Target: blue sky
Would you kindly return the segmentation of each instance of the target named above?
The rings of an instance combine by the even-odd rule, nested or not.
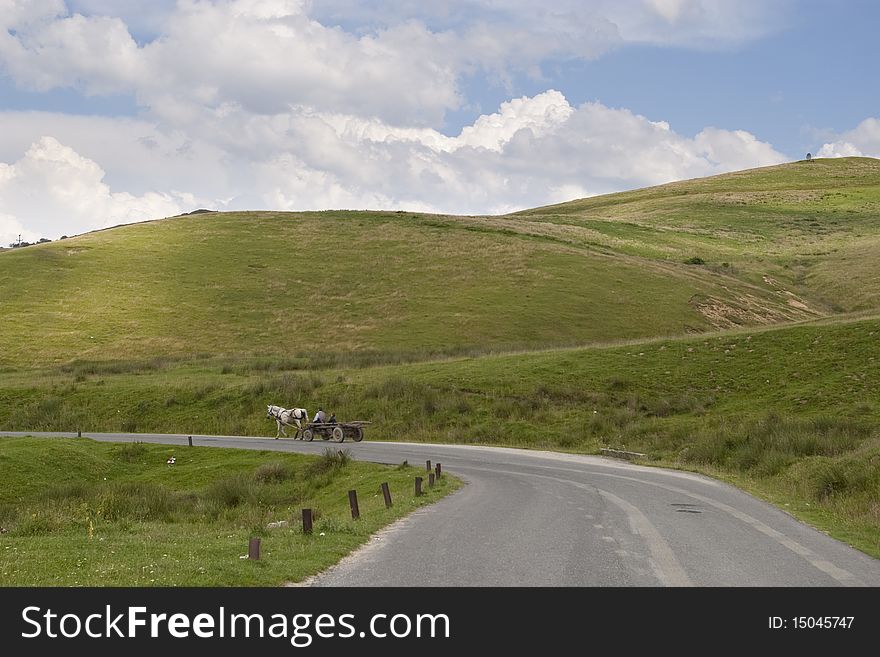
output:
[[[497,213],[579,197],[798,159],[808,151],[824,156],[880,155],[880,95],[876,79],[880,58],[874,32],[880,23],[880,3],[867,1],[749,0],[563,0],[538,5],[527,1],[455,0],[446,3],[273,0],[216,0],[142,3],[132,0],[0,1],[0,244],[17,237],[51,237],[207,207],[222,209],[383,208],[465,213]]]
[[[877,29],[880,24],[880,3],[869,1],[845,2],[805,2],[788,16],[789,22],[774,33],[754,41],[715,51],[696,52],[683,48],[643,47],[624,48],[594,62],[572,64],[564,75],[573,103],[595,97],[610,105],[628,107],[668,121],[684,134],[694,134],[707,125],[748,130],[792,157],[819,148],[828,134],[848,130],[869,115],[876,115],[880,109],[880,85],[875,84],[880,58],[877,42]]]
[[[562,91],[572,104],[596,100],[613,107],[625,107],[651,118],[669,121],[681,134],[694,135],[708,125],[750,131],[793,158],[818,149],[828,137],[852,128],[868,116],[880,115],[879,45],[880,3],[872,0],[814,1],[792,4],[778,25],[766,36],[741,43],[725,44],[717,49],[668,46],[635,45],[618,48],[594,60],[548,61],[543,66],[548,80],[517,79],[516,94],[536,94],[551,86]],[[496,107],[510,94],[503,88],[486,89],[483,78],[468,81],[469,96],[479,99],[484,108]],[[448,125],[452,132],[473,119],[473,111],[454,113]]]

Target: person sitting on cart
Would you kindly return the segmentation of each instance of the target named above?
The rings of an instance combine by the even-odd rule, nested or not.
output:
[[[323,409],[319,408],[314,417],[312,423],[325,423],[326,415]]]
[[[331,424],[335,424],[337,423],[337,419],[335,413],[333,413],[327,421],[327,422]]]

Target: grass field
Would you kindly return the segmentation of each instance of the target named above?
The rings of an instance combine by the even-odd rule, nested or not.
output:
[[[644,452],[649,463],[694,469],[735,482],[875,556],[880,556],[880,369],[876,363],[880,278],[880,161],[864,158],[799,162],[567,203],[501,217],[459,217],[353,212],[196,215],[131,226],[0,254],[0,292],[5,316],[0,324],[0,429],[114,431],[275,435],[264,405],[323,407],[346,419],[373,420],[367,437],[546,448],[590,453],[606,446]]]
[[[452,359],[422,363],[314,371],[269,371],[221,361],[157,364],[154,370],[85,373],[58,368],[0,375],[0,426],[11,430],[196,432],[214,434],[274,435],[275,424],[265,418],[265,404],[294,398],[313,410],[319,404],[346,417],[373,419],[366,438],[499,445],[592,453],[605,446],[647,453],[647,462],[696,470],[727,478],[769,499],[784,499],[798,515],[880,557],[880,387],[876,348],[880,319],[870,317],[671,340],[664,339],[614,346]]]
[[[318,457],[259,451],[94,442],[86,439],[0,438],[0,461],[5,480],[0,495],[0,524],[6,531],[0,535],[0,586],[180,586],[277,585],[301,580],[332,565],[387,523],[456,489],[458,482],[446,475],[422,497],[414,497],[413,478],[422,472],[407,466],[395,467],[353,462],[333,449]],[[316,518],[312,535],[302,534],[301,508],[312,508]],[[261,560],[244,560],[250,537],[261,537]],[[351,520],[347,493],[357,489],[361,518]],[[385,508],[380,485],[388,482],[394,504],[391,510]],[[286,520],[289,525],[269,528],[270,523]],[[177,461],[170,466],[165,463],[172,454]]]

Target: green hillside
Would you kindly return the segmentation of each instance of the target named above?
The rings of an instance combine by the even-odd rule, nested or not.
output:
[[[522,212],[516,216],[526,230],[536,234],[564,231],[569,239],[651,259],[703,258],[711,269],[719,267],[736,277],[767,286],[797,305],[798,300],[826,312],[847,312],[880,306],[880,175],[880,160],[872,158],[838,158],[796,162],[587,199]]]
[[[200,214],[126,226],[0,254],[1,366],[13,367],[55,364],[78,360],[147,360],[158,357],[189,358],[201,355],[284,356],[305,365],[336,361],[390,362],[436,355],[561,346],[699,332],[732,326],[759,325],[877,307],[880,237],[880,161],[863,158],[796,163],[572,202],[503,217],[453,217],[399,213],[361,212]]]

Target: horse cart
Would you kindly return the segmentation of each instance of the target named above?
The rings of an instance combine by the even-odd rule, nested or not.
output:
[[[347,437],[356,442],[362,441],[364,436],[364,427],[372,423],[367,421],[349,421],[351,422],[331,423],[310,423],[303,429],[302,438],[307,441],[312,441],[316,435],[324,440],[328,440],[332,439],[337,442],[343,442]]]

